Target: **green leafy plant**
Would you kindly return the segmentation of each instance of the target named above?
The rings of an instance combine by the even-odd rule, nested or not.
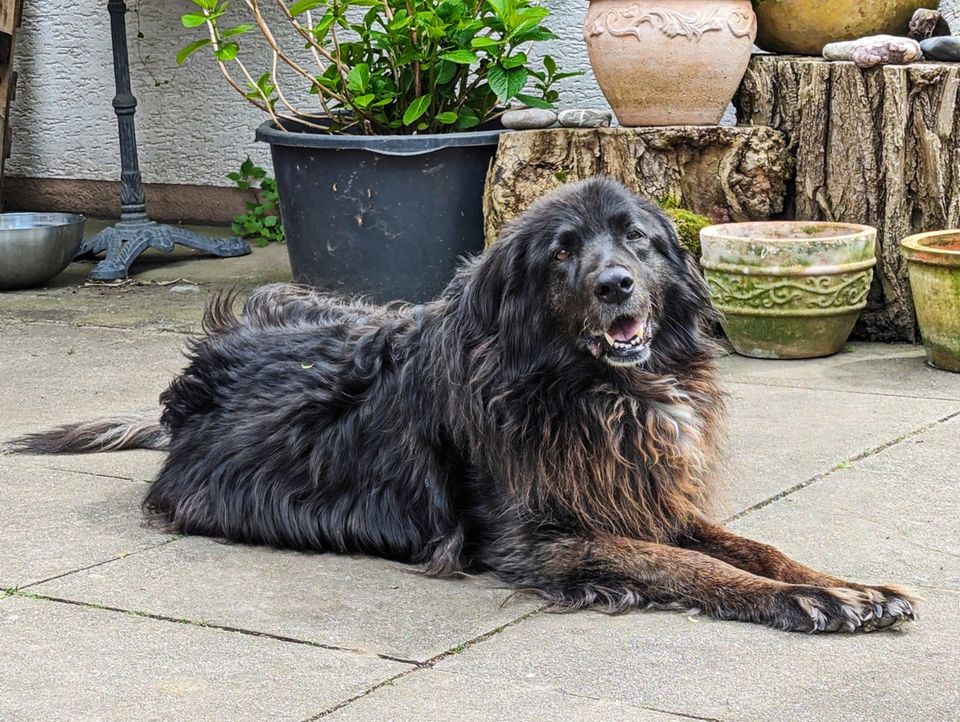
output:
[[[260,167],[247,157],[236,172],[231,172],[227,176],[240,189],[251,193],[253,200],[245,202],[246,213],[235,216],[231,224],[232,232],[239,237],[252,240],[257,246],[264,247],[271,242],[283,242],[285,237],[278,206],[279,199],[276,180],[268,175],[266,170]]]
[[[206,35],[183,48],[176,57],[180,64],[198,50],[210,50],[226,81],[248,101],[270,115],[279,126],[292,122],[325,130],[359,132],[365,134],[400,134],[447,132],[470,129],[495,118],[507,103],[514,100],[532,107],[551,108],[559,96],[554,84],[577,73],[561,73],[552,57],[546,55],[538,65],[531,57],[531,45],[557,37],[542,24],[551,12],[529,0],[272,0],[243,0],[248,23],[230,19],[227,0],[191,0],[200,10],[182,15],[183,26],[202,30]],[[309,113],[297,105],[304,92],[295,94],[282,87],[291,76],[300,80],[319,106]],[[254,68],[248,48],[265,45],[271,58],[267,68]],[[278,18],[294,32],[273,32]],[[269,20],[262,6],[269,4],[274,12]],[[282,45],[280,38],[292,35],[295,41]]]

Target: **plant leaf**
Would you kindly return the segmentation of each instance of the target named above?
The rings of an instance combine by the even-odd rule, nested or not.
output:
[[[491,89],[495,92],[500,101],[505,102],[516,96],[523,88],[529,72],[523,67],[505,69],[500,65],[495,65],[490,67],[487,78]]]
[[[225,38],[243,34],[252,30],[254,26],[248,23],[246,23],[226,30],[221,34]]]
[[[223,62],[234,60],[237,56],[239,48],[238,43],[231,42],[223,45],[215,51],[216,58]]]
[[[191,54],[203,47],[210,44],[210,38],[205,38],[193,42],[182,48],[176,55],[176,61],[178,65],[182,65]]]
[[[527,63],[527,58],[526,54],[521,52],[510,57],[504,58],[501,61],[502,68],[510,69],[524,65]]]
[[[475,53],[469,50],[462,49],[450,52],[442,53],[439,57],[444,60],[459,64],[471,64],[478,63],[479,59]]]
[[[352,91],[363,93],[367,90],[370,78],[370,68],[368,64],[364,63],[359,63],[352,68],[347,75],[348,88]]]
[[[514,97],[531,108],[553,109],[554,105],[545,99],[519,93]]]
[[[184,27],[189,28],[194,28],[203,25],[207,20],[207,16],[194,13],[189,13],[181,16],[181,22]]]
[[[326,4],[326,0],[298,0],[289,6],[288,10],[291,15],[295,17],[315,8]]]
[[[419,119],[427,110],[432,100],[432,94],[426,94],[415,99],[406,109],[403,116],[403,124],[407,126],[411,125]]]

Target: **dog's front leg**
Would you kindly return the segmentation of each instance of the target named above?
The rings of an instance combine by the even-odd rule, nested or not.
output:
[[[500,573],[517,587],[535,592],[560,606],[606,606],[609,610],[621,611],[630,606],[647,606],[698,608],[714,617],[758,623],[785,630],[811,632],[868,630],[875,621],[876,608],[870,596],[854,589],[788,583],[753,574],[714,557],[689,549],[607,535],[586,538],[565,537],[539,542],[523,558],[513,555],[503,561]]]
[[[739,536],[705,520],[699,520],[689,526],[678,542],[682,547],[704,554],[756,575],[792,584],[850,588],[866,594],[876,606],[874,618],[869,625],[876,627],[891,626],[901,621],[913,619],[916,599],[910,592],[896,585],[871,587],[847,581],[812,569],[792,559],[774,547]]]

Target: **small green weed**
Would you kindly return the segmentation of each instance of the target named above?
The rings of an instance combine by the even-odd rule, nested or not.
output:
[[[268,175],[265,169],[256,165],[248,156],[241,165],[239,171],[230,173],[226,176],[240,189],[251,192],[254,199],[245,203],[246,213],[234,217],[231,226],[233,233],[239,237],[250,240],[258,246],[265,247],[271,242],[283,242],[285,238],[278,205],[279,197],[276,180]]]

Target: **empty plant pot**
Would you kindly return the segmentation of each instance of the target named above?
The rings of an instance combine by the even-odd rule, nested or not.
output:
[[[876,262],[876,229],[868,226],[825,222],[785,222],[778,221],[727,224],[711,226],[701,231],[703,255],[702,262],[713,305],[723,316],[721,324],[736,353],[757,358],[784,359],[814,358],[834,354],[842,349],[861,311],[865,307]]]
[[[960,230],[947,230],[910,236],[901,241],[903,253],[907,261],[912,292],[928,362],[931,366],[960,373]]]
[[[591,0],[585,21],[584,31],[590,62],[599,85],[622,126],[712,125],[719,123],[747,68],[756,34],[756,18],[749,0]]]

